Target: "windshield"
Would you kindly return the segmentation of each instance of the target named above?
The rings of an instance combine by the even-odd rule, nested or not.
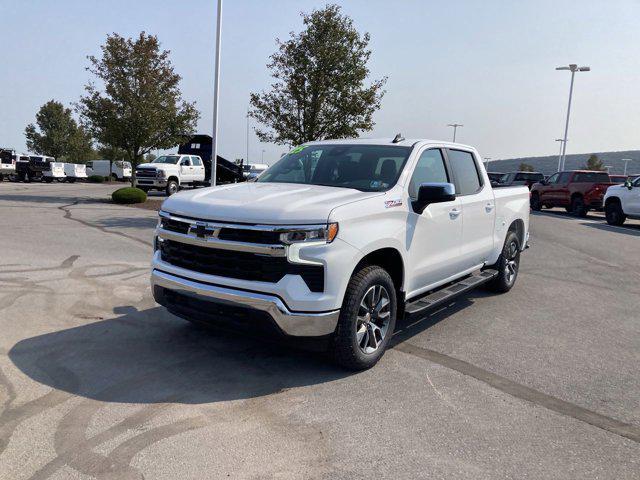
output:
[[[153,160],[151,163],[162,164],[177,164],[180,157],[179,155],[170,155],[166,156],[161,156]]]
[[[411,147],[379,145],[343,144],[314,145],[297,147],[264,172],[256,181],[262,183],[291,183],[351,188],[363,191],[385,191],[395,185],[411,151]]]

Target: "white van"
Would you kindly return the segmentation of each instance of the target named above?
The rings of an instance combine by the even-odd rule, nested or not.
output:
[[[113,180],[123,180],[130,179],[132,175],[132,167],[130,162],[120,160],[111,162],[109,160],[95,160],[86,162],[86,172],[88,176],[95,175],[99,175],[105,177],[109,177]],[[110,162],[111,163],[111,172],[109,169]]]
[[[78,180],[86,180],[87,176],[86,165],[82,164],[64,163],[64,172],[66,176],[66,182],[72,183]]]
[[[63,181],[66,177],[64,167],[64,163],[60,162],[50,161],[51,160],[55,160],[51,157],[45,157],[48,164],[48,169],[42,171],[42,180],[45,182],[50,183],[54,180],[59,182]]]

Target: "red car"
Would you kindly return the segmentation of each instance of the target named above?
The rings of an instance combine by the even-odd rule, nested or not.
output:
[[[585,217],[590,209],[601,210],[603,206],[603,197],[609,186],[614,185],[606,172],[582,170],[559,172],[551,176],[548,180],[534,184],[531,190],[531,208],[537,212],[543,207],[551,208],[556,207],[563,207],[568,211],[579,217]]]

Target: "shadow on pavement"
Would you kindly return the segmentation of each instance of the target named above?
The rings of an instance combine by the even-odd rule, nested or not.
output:
[[[298,351],[278,344],[197,327],[175,317],[159,306],[139,312],[132,307],[118,307],[115,312],[121,314],[118,318],[100,321],[23,340],[16,344],[9,352],[9,357],[18,369],[39,383],[80,396],[107,402],[134,403],[161,403],[169,400],[175,403],[197,404],[260,397],[290,388],[328,382],[350,375],[327,361],[323,355],[306,351]]]
[[[92,221],[95,225],[106,228],[144,228],[155,229],[157,222],[157,217],[113,217],[98,219]]]
[[[623,235],[640,236],[640,225],[634,224],[626,224],[622,226],[618,226],[612,227],[606,223],[600,224],[586,223],[582,223],[582,225],[604,231],[621,234]]]

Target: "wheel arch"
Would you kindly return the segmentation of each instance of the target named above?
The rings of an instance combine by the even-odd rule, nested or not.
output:
[[[351,275],[352,276],[363,267],[370,265],[377,265],[386,270],[391,277],[398,292],[402,291],[404,286],[405,270],[404,260],[399,250],[393,247],[384,247],[372,251],[363,256],[356,265]]]
[[[620,198],[616,196],[609,196],[605,201],[605,206],[609,205],[610,204],[616,203],[621,205],[622,203]]]
[[[175,182],[178,183],[179,186],[181,184],[180,179],[178,176],[174,175],[170,175],[167,179],[167,183],[168,182],[172,180],[177,181]]]
[[[520,241],[521,249],[524,248],[525,242],[525,225],[523,219],[515,219],[510,225],[505,236],[506,241],[506,236],[510,232],[515,232],[518,237],[519,241]]]

